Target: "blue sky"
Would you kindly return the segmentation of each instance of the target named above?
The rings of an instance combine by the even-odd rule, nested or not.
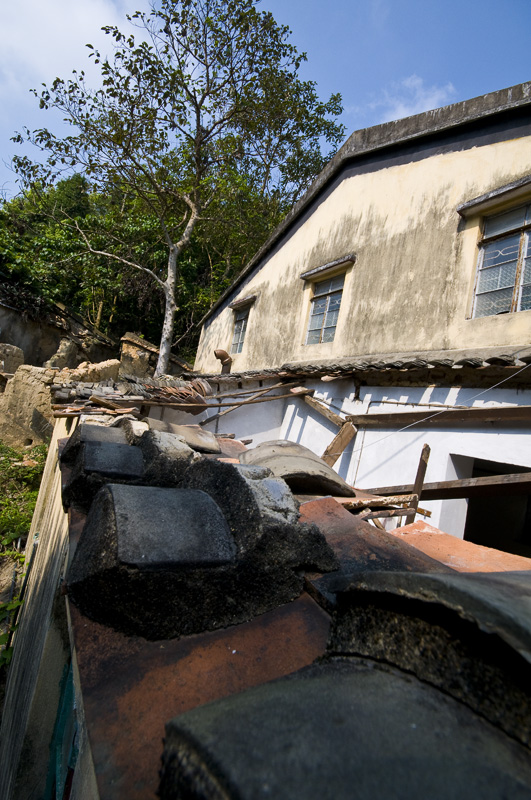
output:
[[[260,8],[270,10],[278,21],[291,27],[293,44],[308,54],[302,77],[317,81],[319,95],[324,98],[339,90],[345,109],[342,120],[349,135],[352,131],[531,80],[529,37],[531,18],[531,0],[327,0],[263,0]],[[105,50],[109,39],[99,30],[103,24],[115,24],[125,29],[124,14],[149,5],[143,0],[17,0],[2,9],[0,38],[0,192],[7,197],[16,193],[15,177],[8,166],[17,148],[9,138],[24,125],[33,128],[52,126],[51,114],[40,111],[29,90],[58,76],[67,78],[72,70],[89,66],[85,44],[89,41]]]

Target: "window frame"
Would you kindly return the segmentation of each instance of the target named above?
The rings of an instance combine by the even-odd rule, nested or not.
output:
[[[321,279],[312,281],[310,307],[306,328],[304,346],[329,344],[334,341],[339,320],[339,314],[345,286],[346,270],[341,271],[326,275],[316,273],[315,276]],[[315,303],[326,297],[326,305],[324,311],[319,313],[314,314]],[[323,317],[321,326],[318,328],[312,328],[312,318],[318,316],[322,313]],[[333,296],[339,294],[339,303],[336,309],[330,311],[330,300]],[[334,326],[326,325],[329,313],[337,312],[337,316]],[[329,282],[330,288],[326,291],[316,292],[317,287]],[[325,340],[323,338],[326,330],[333,328],[333,337]],[[309,341],[310,335],[319,330],[319,341]],[[332,282],[338,278],[342,278],[342,284],[334,289]]]
[[[236,355],[242,352],[243,347],[245,340],[248,325],[249,315],[251,305],[247,304],[238,308],[233,308],[233,333],[230,350],[230,355]],[[239,328],[239,323],[242,323]]]
[[[531,308],[521,308],[522,296],[522,291],[525,286],[531,285],[531,279],[524,284],[526,260],[531,261],[531,203],[528,198],[527,202],[522,202],[497,210],[496,213],[485,214],[481,221],[481,237],[478,243],[478,254],[470,319],[477,319],[496,316],[502,316],[528,310]],[[491,313],[477,313],[479,298],[489,294],[493,294],[501,289],[510,289],[510,286],[480,292],[479,287],[481,276],[486,269],[494,269],[504,263],[496,264],[491,267],[484,267],[485,254],[489,245],[518,236],[518,248],[514,278],[509,309]],[[506,214],[518,211],[523,208],[523,222],[510,226],[501,232],[489,234],[488,230],[489,222]]]

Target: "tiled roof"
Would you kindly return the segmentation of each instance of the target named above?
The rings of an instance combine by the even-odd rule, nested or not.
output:
[[[459,574],[425,542],[445,534],[424,528],[423,548],[410,545],[414,524],[392,534],[374,527],[330,497],[317,497],[300,505],[285,482],[262,466],[235,463],[229,442],[195,427],[120,419],[110,427],[82,422],[63,449],[63,500],[71,517],[71,550],[67,589],[85,715],[101,798],[155,798],[162,755],[161,797],[239,798],[350,797],[355,779],[362,797],[388,796],[388,779],[401,797],[415,787],[412,797],[464,798],[482,787],[487,798],[530,792],[531,627],[526,609],[531,595],[531,559],[497,560],[498,573],[470,575],[476,556],[484,566],[486,549],[467,543],[467,561]],[[496,767],[496,779],[484,784],[485,752]],[[446,553],[454,538],[445,537]],[[160,744],[166,722],[165,748]]]

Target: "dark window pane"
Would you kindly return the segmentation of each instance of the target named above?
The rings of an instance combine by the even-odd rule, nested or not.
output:
[[[332,311],[334,312],[329,312],[326,316],[325,327],[335,326],[337,325],[338,315],[338,311]]]
[[[338,289],[343,289],[345,275],[343,274],[337,276],[331,280],[331,282],[330,291],[334,291]]]
[[[520,235],[514,235],[491,243],[484,247],[484,253],[483,257],[482,268],[486,268],[517,259],[518,255],[520,239]]]
[[[485,220],[485,225],[484,234],[486,238],[492,236],[524,226],[526,213],[526,206],[522,206],[508,212],[490,217]]]
[[[330,295],[329,306],[328,305],[329,310],[338,310],[340,306],[342,294],[341,292],[337,292],[337,293]]]
[[[517,263],[516,260],[502,265],[481,270],[479,275],[478,288],[478,293],[493,291],[497,289],[514,287],[516,274],[516,267]]]
[[[331,283],[330,279],[326,279],[326,280],[319,282],[314,285],[314,295],[318,295],[325,294],[329,293],[331,289]]]
[[[503,289],[499,291],[484,294],[477,296],[475,312],[475,317],[494,315],[510,311],[513,291],[512,289]]]
[[[314,330],[309,330],[307,335],[307,339],[306,343],[309,344],[319,343],[320,339],[320,334],[321,332],[319,328],[319,330],[312,331]]]
[[[322,340],[323,343],[333,341],[335,333],[336,328],[335,327],[329,327],[324,329],[323,333]]]
[[[324,319],[324,314],[317,315],[313,315],[310,319],[309,330],[320,330],[322,327]]]
[[[328,295],[320,298],[314,299],[312,306],[312,314],[324,313],[326,309],[328,301]]]
[[[531,282],[530,284],[526,284],[522,286],[520,305],[519,310],[531,310]]]

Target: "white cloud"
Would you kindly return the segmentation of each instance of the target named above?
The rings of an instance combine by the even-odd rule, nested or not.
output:
[[[30,93],[31,89],[40,89],[42,83],[50,83],[57,77],[68,79],[74,69],[86,71],[89,84],[97,86],[101,78],[85,45],[91,43],[105,54],[111,55],[113,40],[101,31],[103,25],[115,25],[123,31],[129,30],[125,14],[140,10],[148,10],[148,0],[13,0],[3,4],[0,31],[0,101],[2,110],[0,116],[0,195],[10,196],[16,191],[15,176],[9,167],[13,154],[25,152],[35,158],[38,154],[28,146],[22,148],[9,141],[15,132],[28,126],[29,130],[46,126],[57,130],[61,124],[58,112],[44,112],[39,110],[37,101]]]
[[[382,92],[382,97],[370,104],[371,110],[379,110],[379,122],[384,122],[409,116],[450,104],[456,92],[455,88],[451,82],[440,86],[435,85],[427,86],[422,78],[414,74],[401,81],[393,84]]]
[[[19,99],[18,95],[52,80],[57,76],[68,77],[73,69],[86,69],[88,61],[85,44],[89,42],[110,52],[111,40],[101,30],[102,25],[113,24],[123,28],[127,11],[134,11],[137,4],[131,0],[15,0],[2,9],[2,24],[0,28],[0,97],[2,101]]]

